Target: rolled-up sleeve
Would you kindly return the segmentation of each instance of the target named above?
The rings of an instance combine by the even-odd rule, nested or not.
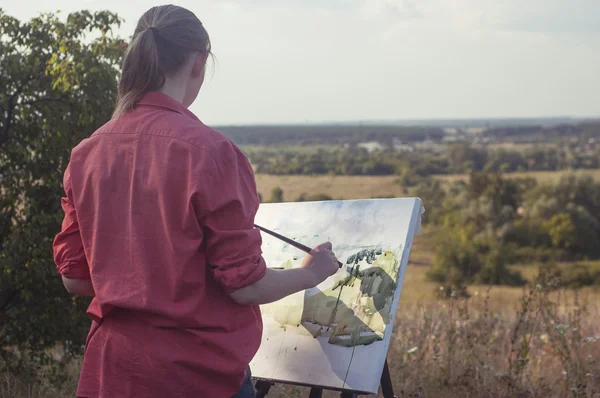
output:
[[[57,270],[62,276],[72,279],[90,279],[89,267],[84,250],[79,228],[76,211],[73,202],[73,198],[70,180],[69,166],[68,165],[63,178],[63,183],[66,196],[61,199],[61,204],[64,214],[61,230],[55,237],[53,244],[53,255]]]
[[[214,278],[223,288],[229,294],[239,289],[250,285],[261,279],[266,274],[266,265],[262,256],[260,231],[254,228],[254,219],[259,203],[253,171],[245,155],[231,143],[222,143],[214,154],[204,153],[204,169],[200,171],[204,183],[199,196],[203,199],[197,203],[203,216],[201,222],[204,232],[207,263]]]

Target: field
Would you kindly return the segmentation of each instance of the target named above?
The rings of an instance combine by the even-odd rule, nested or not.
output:
[[[309,194],[324,193],[335,199],[358,199],[391,196],[404,196],[403,187],[396,183],[397,176],[305,176],[301,175],[285,176],[287,175],[279,176],[260,174],[255,176],[259,192],[266,201],[271,197],[271,190],[278,185],[283,191],[283,196],[285,201],[293,201],[303,193]]]
[[[430,263],[432,250],[427,230],[414,244],[402,291],[392,343],[388,356],[395,394],[399,397],[600,397],[600,322],[600,291],[586,288],[575,291],[549,291],[506,287],[469,286],[470,299],[440,301],[435,297],[436,284],[425,280],[425,274]],[[273,391],[277,397],[308,397],[308,388],[277,386]],[[534,268],[530,266],[521,267],[527,277],[534,277]],[[332,398],[340,395],[330,392],[323,395]]]
[[[556,182],[561,174],[552,170],[588,170],[600,183],[600,119],[567,117],[440,120],[380,120],[348,122],[214,126],[245,151],[255,171],[262,202],[389,197],[423,196],[428,222],[412,250],[388,357],[397,397],[600,397],[600,184],[586,179],[563,181],[547,189],[530,189],[531,185],[511,183],[491,173],[536,170],[549,171],[505,174],[506,178],[532,177],[544,182]],[[104,11],[81,11],[64,18],[51,11],[26,22],[0,11],[2,117],[0,129],[0,398],[26,397],[43,398],[73,397],[82,358],[59,364],[40,354],[53,354],[60,359],[62,347],[82,347],[88,322],[82,302],[65,292],[51,254],[62,216],[63,175],[74,146],[110,119],[118,96],[116,82],[130,40],[117,34],[120,16]],[[307,397],[307,389],[277,386],[268,397]],[[452,181],[465,180],[471,171],[490,173],[442,192]],[[420,184],[422,176],[437,178],[442,184]],[[535,278],[539,261],[545,261],[543,279]],[[561,286],[588,286],[577,290],[557,288]],[[443,226],[444,230],[432,231],[430,225]],[[553,259],[559,267],[548,267]],[[470,284],[466,295],[463,285]]]
[[[279,186],[283,191],[284,201],[293,201],[303,193],[310,194],[323,193],[335,199],[356,199],[382,197],[397,197],[406,196],[405,188],[395,182],[398,178],[394,176],[312,176],[296,175],[286,175],[278,176],[274,175],[258,174],[256,178],[258,190],[264,200],[268,200],[274,187]],[[551,183],[555,182],[566,173],[542,171],[538,172],[518,172],[506,174],[506,178],[532,177],[543,183],[547,182]],[[466,180],[469,176],[463,175],[445,175],[434,177],[444,181]],[[590,170],[584,172],[579,170],[578,173],[586,173],[591,175],[600,182],[600,170]]]
[[[436,296],[437,284],[426,280],[426,273],[432,262],[434,249],[430,230],[426,228],[414,243],[403,287],[394,334],[388,357],[396,395],[404,397],[600,397],[600,290],[592,288],[573,290],[555,290],[540,286],[532,288],[469,286],[469,299],[440,300]],[[350,199],[406,195],[402,186],[395,182],[396,176],[371,177],[349,176],[284,176],[256,175],[259,192],[268,200],[272,188],[279,185],[283,190],[284,200],[293,200],[301,194],[323,193],[339,199]],[[57,387],[49,387],[43,374],[35,381],[19,381],[6,373],[0,383],[0,398],[17,397],[54,398],[72,396],[79,367],[76,362],[70,365],[69,378]],[[275,386],[268,397],[307,397],[309,389],[290,386]],[[543,181],[556,181],[561,173],[514,173],[508,177],[534,177]],[[530,282],[536,275],[536,265],[514,265]],[[457,175],[436,178],[451,180],[467,178]],[[336,397],[340,394],[324,393],[328,397]],[[595,171],[593,176],[600,180],[600,172]]]
[[[426,272],[432,261],[431,230],[424,229],[422,235],[415,239],[403,286],[396,324],[388,358],[396,395],[402,397],[600,397],[600,297],[600,291],[589,288],[572,291],[527,290],[522,288],[502,287],[470,286],[471,299],[439,301],[435,294],[437,284],[425,280]],[[21,384],[6,374],[0,385],[0,398],[17,397],[54,398],[72,396],[78,369],[77,363],[71,365],[70,378],[57,389],[46,387],[42,376],[38,382]],[[309,389],[279,385],[272,388],[269,397],[308,397]],[[518,266],[526,277],[532,278],[536,275],[534,266]],[[340,395],[328,392],[323,395],[332,398]]]
[[[389,359],[396,394],[400,397],[585,397],[600,396],[600,313],[600,291],[593,288],[561,291],[531,290],[514,287],[469,286],[470,299],[441,301],[435,295],[437,284],[426,280],[426,273],[431,263],[434,250],[429,235],[431,231],[424,230],[423,236],[416,238],[405,279]],[[285,176],[257,175],[258,190],[267,201],[274,186],[279,186],[283,190],[284,200],[293,200],[301,194],[323,193],[337,199],[352,199],[407,195],[394,176]],[[541,182],[555,183],[564,173],[556,172],[508,173],[509,178],[532,177]],[[287,386],[274,389],[277,397],[308,397],[308,389]],[[537,267],[533,264],[515,266],[530,282],[536,277]],[[466,175],[434,176],[444,181],[467,179]],[[600,171],[592,170],[590,174],[600,181]],[[338,396],[332,393],[325,396]]]

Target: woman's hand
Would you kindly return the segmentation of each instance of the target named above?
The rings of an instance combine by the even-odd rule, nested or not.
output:
[[[301,268],[309,271],[314,278],[314,287],[336,273],[339,270],[338,261],[332,249],[332,244],[329,242],[325,242],[313,248],[311,252],[304,257],[301,264]]]

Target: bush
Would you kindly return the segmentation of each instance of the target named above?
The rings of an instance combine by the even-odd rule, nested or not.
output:
[[[513,255],[514,263],[524,264],[545,263],[552,261],[566,261],[571,257],[563,250],[546,247],[540,247],[523,246],[515,248]]]
[[[0,90],[3,94],[2,107],[3,118],[0,123],[0,250],[0,356],[10,368],[22,374],[24,363],[39,365],[51,362],[48,349],[62,343],[67,356],[81,352],[90,323],[84,312],[90,298],[76,297],[66,292],[52,260],[52,241],[60,227],[63,214],[60,204],[63,195],[62,178],[72,148],[111,118],[117,94],[116,80],[126,43],[112,35],[122,20],[112,13],[83,11],[70,14],[62,21],[52,14],[43,14],[26,23],[6,15],[0,8]]]
[[[569,249],[575,246],[577,242],[576,229],[575,225],[570,214],[566,213],[560,213],[555,215],[550,219],[542,223],[543,228],[549,236],[553,246],[558,248]]]
[[[439,180],[431,178],[422,178],[418,185],[410,191],[410,195],[413,196],[420,197],[423,201],[427,210],[423,217],[423,223],[437,224],[440,222],[445,209],[443,207],[444,201],[446,198],[446,193]]]
[[[493,285],[523,286],[526,282],[520,273],[512,270],[508,267],[510,263],[514,262],[514,246],[512,245],[503,243],[492,236],[483,236],[480,240],[476,240],[475,244],[482,259],[482,266],[475,278],[475,282],[480,284]]]
[[[556,263],[550,262],[539,266],[538,271],[540,278],[549,286],[556,288],[564,287],[568,288],[577,289],[586,286],[600,285],[600,265],[593,265],[582,263],[578,263],[563,267],[559,267]]]
[[[403,169],[399,177],[395,180],[396,183],[404,187],[413,187],[417,185],[422,178],[422,177],[416,174],[410,170],[408,169]]]
[[[283,202],[283,190],[278,186],[277,186],[273,188],[271,192],[271,197],[270,202],[273,203],[278,203]]]
[[[480,258],[474,246],[461,244],[453,235],[447,235],[437,243],[432,266],[427,273],[428,279],[438,282],[457,286],[466,283],[471,283],[481,268]]]
[[[481,236],[474,240],[462,241],[455,234],[445,233],[443,238],[437,244],[433,264],[427,275],[430,280],[455,286],[473,283],[492,285],[503,285],[520,286],[525,284],[525,280],[518,272],[510,270],[508,266],[512,259],[512,247],[503,244],[492,236]]]

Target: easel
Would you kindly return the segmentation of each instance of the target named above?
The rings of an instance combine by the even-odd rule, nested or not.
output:
[[[381,380],[381,390],[384,398],[397,398],[394,394],[387,359],[384,364]],[[255,385],[257,392],[257,398],[265,398],[270,389],[276,382],[260,379],[259,378]],[[312,386],[311,387],[309,398],[322,398],[323,388]],[[340,398],[357,398],[362,393],[346,390],[341,390]]]

